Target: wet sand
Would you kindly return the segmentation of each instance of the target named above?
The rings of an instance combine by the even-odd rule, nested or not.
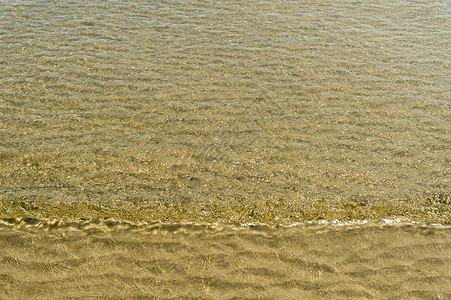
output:
[[[390,224],[382,222],[344,225],[330,224],[308,224],[285,228],[272,228],[265,226],[135,224],[110,220],[102,221],[68,222],[9,219],[0,221],[0,297],[7,299],[39,298],[66,299],[104,298],[125,299],[136,298],[169,299],[449,299],[451,295],[451,230],[449,226],[425,226],[403,222]]]

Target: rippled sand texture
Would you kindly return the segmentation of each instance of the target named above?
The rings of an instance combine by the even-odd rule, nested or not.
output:
[[[401,225],[386,226],[375,224],[345,226],[327,225],[312,225],[289,228],[243,227],[228,226],[224,227],[185,225],[134,225],[112,222],[59,223],[45,224],[32,220],[3,220],[0,231],[0,297],[10,299],[22,299],[29,296],[59,298],[113,297],[121,298],[144,297],[167,299],[355,299],[387,298],[400,299],[449,299],[451,295],[451,232],[449,227]]]
[[[338,0],[312,1],[242,0],[238,1],[88,1],[4,0],[0,2],[0,299],[48,298],[96,298],[221,299],[243,298],[286,299],[451,298],[450,261],[450,192],[450,56],[451,8],[448,1],[344,1]],[[346,226],[316,225],[287,228],[237,227],[230,225],[240,223],[290,224],[315,220],[377,220],[402,216],[425,224],[432,222],[443,226],[357,224]],[[162,223],[225,224],[216,226],[190,225],[157,225]],[[121,221],[83,221],[111,218]]]
[[[447,1],[267,1],[2,1],[0,19],[0,167],[0,215],[4,217],[31,216],[42,218],[57,216],[60,202],[73,210],[60,213],[96,217],[98,210],[116,211],[106,217],[133,218],[123,207],[166,207],[169,218],[179,220],[179,209],[215,207],[222,217],[230,207],[244,207],[251,221],[277,222],[277,213],[263,218],[257,208],[276,201],[279,212],[297,208],[293,216],[278,215],[289,224],[292,220],[365,218],[376,219],[393,215],[402,215],[426,222],[449,223],[450,117],[450,7]],[[150,214],[139,219],[159,221]],[[204,212],[214,219],[215,209]],[[40,206],[52,207],[47,214]],[[241,208],[233,213],[242,214]]]

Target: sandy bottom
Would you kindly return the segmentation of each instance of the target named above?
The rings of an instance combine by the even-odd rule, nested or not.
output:
[[[3,219],[0,224],[0,298],[11,299],[40,298],[97,298],[212,299],[311,299],[388,298],[451,299],[450,255],[451,235],[450,227],[376,223],[346,225],[322,224],[301,225],[288,228],[271,228],[264,226],[132,224],[108,220],[75,222],[39,221],[32,219]]]

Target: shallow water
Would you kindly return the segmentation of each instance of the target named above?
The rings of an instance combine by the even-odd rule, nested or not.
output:
[[[398,214],[433,222],[448,222],[449,194],[450,64],[449,58],[450,6],[444,1],[385,1],[372,3],[332,1],[229,1],[220,3],[205,1],[156,2],[140,1],[115,2],[93,1],[6,1],[1,4],[1,143],[2,202],[85,202],[115,207],[110,201],[124,201],[132,205],[146,202],[195,208],[198,203],[212,203],[225,209],[247,203],[277,202],[284,207],[324,205],[321,217],[316,206],[304,217],[300,208],[296,216],[278,216],[289,223],[296,219],[344,219],[356,207],[362,210],[361,218],[379,218]],[[4,204],[2,215],[16,215],[11,204]]]
[[[22,299],[28,296],[53,298],[122,298],[147,297],[161,299],[340,299],[449,299],[451,295],[450,259],[451,241],[450,228],[441,226],[423,226],[401,223],[389,225],[381,223],[345,225],[315,224],[273,229],[263,226],[238,226],[135,224],[110,221],[61,222],[54,220],[47,223],[29,219],[3,221],[0,225],[0,296],[9,299]]]
[[[71,287],[74,294],[84,285],[89,290],[79,296],[99,295],[128,294],[162,297],[292,297],[298,294],[319,297],[318,290],[326,290],[324,297],[396,297],[391,280],[401,275],[397,291],[404,297],[428,297],[449,296],[449,251],[443,244],[434,249],[438,238],[449,242],[449,227],[438,229],[427,224],[450,224],[450,59],[450,4],[446,1],[268,1],[24,1],[7,0],[0,3],[0,218],[4,224],[0,243],[5,246],[0,258],[5,269],[15,265],[15,272],[2,271],[0,286],[4,297],[24,297],[27,293],[59,295],[55,283],[61,280]],[[122,254],[114,254],[122,239],[130,239],[143,246],[149,239],[140,240],[134,231],[93,231],[93,237],[80,228],[72,239],[71,226],[47,231],[49,222],[89,222],[116,222],[128,224],[199,224],[181,227],[184,234],[175,236],[156,230],[157,243],[168,254],[167,262],[156,254],[143,264],[158,261],[160,273],[145,283],[161,284],[152,291],[130,277],[115,277],[138,266],[142,258],[129,253],[122,267]],[[242,277],[232,281],[225,269],[214,269],[200,276],[200,269],[175,275],[169,269],[180,268],[177,243],[182,243],[191,267],[205,256],[224,255],[217,264],[234,268]],[[374,220],[368,228],[348,227],[353,236],[334,230],[286,229],[270,227],[320,220],[331,221]],[[370,255],[383,255],[374,261],[349,262],[334,266],[332,252],[345,253],[352,243],[371,248]],[[287,240],[294,238],[293,249],[312,252],[299,266],[296,253],[290,253],[282,268],[275,257],[283,255],[264,243],[280,243],[289,247]],[[311,266],[321,258],[332,273],[321,279],[303,284]],[[255,229],[230,229],[231,224],[267,224],[265,242],[252,244],[259,236]],[[411,220],[420,224],[393,228],[375,226],[381,218]],[[236,246],[214,250],[224,231],[237,233],[226,237]],[[264,265],[261,275],[241,268],[238,262],[225,263],[229,260],[247,259],[249,269]],[[177,290],[182,280],[194,280],[193,291]],[[408,244],[414,246],[410,257],[396,251]],[[249,250],[252,246],[277,253],[268,255]],[[196,244],[205,245],[205,251],[188,254]],[[35,226],[30,232],[17,227],[21,222]],[[108,241],[110,246],[96,248],[96,239]],[[40,270],[46,263],[64,270]],[[297,237],[308,235],[309,249]],[[273,279],[257,284],[262,273]],[[37,269],[35,277],[23,279],[27,272]],[[211,224],[225,228],[211,234]],[[78,256],[79,245],[86,245],[85,253]],[[54,236],[71,236],[54,243]],[[18,250],[33,249],[29,257]],[[105,286],[117,285],[118,289],[105,290]],[[251,252],[242,257],[243,246]],[[199,289],[202,282],[208,291]]]

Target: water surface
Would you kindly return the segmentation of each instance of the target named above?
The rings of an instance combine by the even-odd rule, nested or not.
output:
[[[422,226],[406,223],[386,224],[382,223],[342,225],[314,224],[274,229],[263,226],[245,227],[241,226],[138,224],[110,221],[63,222],[56,220],[45,222],[29,219],[4,221],[0,223],[0,296],[8,299],[39,298],[110,298],[121,299],[140,298],[163,299],[389,299],[447,299],[451,297],[450,256],[451,235],[449,226]]]
[[[46,297],[144,296],[185,298],[244,297],[252,298],[343,297],[450,297],[449,227],[450,219],[450,58],[451,7],[448,1],[267,1],[43,1],[7,1],[0,3],[0,218],[3,225],[0,231],[0,296],[9,298],[39,295]],[[320,225],[282,229],[278,227],[311,221],[329,223],[325,232]],[[363,229],[353,222],[343,231],[330,222],[369,220]],[[235,224],[268,224],[262,232]],[[407,220],[399,226],[378,224],[378,220]],[[182,281],[192,288],[180,291]],[[103,231],[111,222],[120,226]],[[150,230],[147,226],[163,226],[162,230]],[[177,226],[177,235],[165,226]]]

